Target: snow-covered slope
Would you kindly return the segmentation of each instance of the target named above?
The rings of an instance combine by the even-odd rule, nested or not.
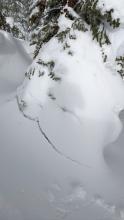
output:
[[[21,85],[24,79],[25,73],[28,66],[31,62],[31,58],[27,55],[20,41],[12,38],[10,35],[2,31],[0,31],[0,103],[4,102],[6,100],[4,99],[9,99],[14,93],[19,85]]]
[[[107,65],[103,63],[99,46],[93,41],[89,33],[74,32],[78,40],[69,40],[70,48],[65,51],[55,38],[43,47],[42,52],[42,59],[47,62],[50,60],[55,61],[54,71],[61,80],[56,82],[49,78],[47,74],[48,68],[37,69],[37,73],[30,80],[26,80],[22,83],[25,71],[31,60],[26,53],[21,43],[11,38],[3,32],[0,33],[0,45],[1,49],[0,60],[1,65],[0,70],[0,81],[1,85],[0,98],[0,102],[5,101],[5,96],[8,97],[14,92],[13,99],[0,106],[0,175],[1,179],[0,184],[0,219],[19,220],[59,220],[63,219],[68,220],[104,220],[119,220],[124,219],[124,201],[123,196],[124,188],[123,169],[122,171],[123,164],[124,150],[122,150],[124,139],[124,131],[122,127],[124,123],[123,112],[119,115],[124,108],[124,83],[120,76],[116,74],[113,64],[114,57],[119,53],[123,53],[123,27],[114,32],[110,32],[112,45],[106,49],[108,56],[108,60]],[[63,17],[59,20],[62,29],[72,24]],[[43,76],[39,77],[39,70],[46,72]],[[32,68],[37,64],[32,63]],[[68,54],[70,49],[70,56]]]
[[[35,74],[31,76],[31,80],[25,80],[23,87],[19,92],[20,100],[20,107],[24,115],[37,121],[38,119],[41,126],[40,119],[44,118],[42,111],[46,112],[46,108],[51,109],[46,117],[46,122],[48,117],[52,122],[52,126],[57,123],[54,130],[53,127],[50,133],[54,131],[54,135],[59,134],[55,132],[59,130],[62,134],[63,127],[65,127],[66,141],[69,146],[62,146],[64,152],[82,162],[99,167],[98,163],[98,159],[94,158],[99,154],[95,153],[98,151],[100,156],[102,153],[103,147],[117,138],[120,133],[122,126],[118,116],[120,112],[124,107],[124,101],[123,97],[124,93],[124,85],[123,81],[112,65],[112,60],[114,60],[114,53],[117,54],[121,44],[123,44],[123,39],[121,39],[117,46],[117,41],[116,33],[109,33],[112,40],[112,46],[107,47],[108,59],[107,63],[104,63],[101,54],[101,49],[92,38],[88,32],[84,33],[76,30],[70,33],[71,35],[76,37],[76,40],[67,37],[66,42],[70,47],[64,50],[63,49],[63,45],[59,42],[57,38],[53,38],[42,48],[41,52],[30,68],[36,68]],[[78,125],[82,134],[82,140],[87,139],[79,145],[88,147],[83,147],[78,151],[78,146],[71,147],[71,142],[69,145],[68,134],[71,128],[67,126],[68,122],[66,122],[61,125],[61,116],[57,117],[57,122],[53,120],[52,113],[52,106],[54,106],[53,112],[55,112],[55,108],[69,116],[72,117],[72,121]],[[103,124],[97,142],[101,141],[96,148],[94,147],[91,151],[91,146],[92,142],[84,144],[88,140],[89,132],[92,134],[94,130],[97,134],[98,129],[96,124],[96,131],[95,130],[95,125],[91,126],[92,122],[94,124],[94,120],[99,124]],[[44,65],[42,66],[37,63],[42,58],[43,62],[47,63],[53,61],[55,64],[53,71],[57,77],[61,79],[60,81],[53,81],[49,76],[49,68]],[[72,21],[69,20],[62,15],[59,20],[60,31],[64,30],[72,25]],[[118,35],[121,34],[122,29],[118,30]],[[77,143],[78,138],[75,137],[75,143]],[[73,55],[68,55],[70,51]],[[43,73],[40,77],[39,73]],[[58,124],[58,129],[55,128]],[[89,131],[92,127],[92,132]],[[113,47],[115,50],[113,53]],[[75,125],[71,127],[77,127]],[[62,138],[64,140],[64,134]],[[72,147],[74,151],[71,151]],[[79,153],[81,149],[82,153]],[[57,145],[62,145],[58,143]]]
[[[23,117],[18,108],[16,101],[16,99],[2,106],[0,112],[0,175],[1,179],[0,184],[0,199],[1,203],[0,208],[0,219],[19,220],[39,220],[43,219],[52,220],[52,219],[59,220],[63,219],[70,220],[81,219],[92,220],[100,219],[113,220],[118,220],[123,213],[123,199],[122,197],[123,187],[118,186],[111,174],[111,173],[107,167],[105,173],[100,173],[102,167],[88,167],[74,163],[55,152],[47,141],[40,132],[37,124]],[[78,155],[79,145],[82,142],[81,137],[78,133],[77,129],[73,127],[74,123],[72,119],[67,115],[55,109],[51,109],[52,118],[55,111],[54,121],[55,119],[56,121],[53,128],[48,113],[49,110],[46,111],[47,123],[46,125],[42,120],[42,126],[49,137],[54,143],[60,147],[59,138],[63,147],[68,147],[64,140],[66,139],[64,131],[57,131],[56,137],[52,135],[51,130],[56,128],[57,118],[61,116],[61,124],[66,122],[70,123],[70,136],[68,137],[69,145],[71,141],[71,151],[75,151],[73,141],[77,141],[76,146]],[[95,147],[96,137],[94,135],[95,141],[92,137],[92,147]],[[97,126],[95,120],[93,125]],[[91,134],[89,130],[89,135],[91,139]],[[64,137],[62,140],[61,132]],[[80,154],[83,152],[80,148]],[[74,140],[79,136],[78,140]],[[90,179],[86,178],[90,175]],[[73,133],[75,130],[76,134]]]

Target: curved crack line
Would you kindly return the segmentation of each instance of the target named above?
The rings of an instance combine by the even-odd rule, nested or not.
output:
[[[65,154],[57,148],[49,138],[45,132],[42,128],[40,124],[40,122],[38,118],[35,119],[25,114],[20,105],[18,95],[16,95],[17,104],[20,111],[23,115],[24,117],[28,119],[37,123],[40,133],[42,134],[45,139],[56,153],[68,160],[69,160],[74,163],[80,166],[87,167],[87,168],[91,168],[92,167],[88,165],[80,162],[76,160]]]
[[[72,162],[77,164],[81,166],[84,166],[89,168],[91,167],[78,161],[74,159],[69,156],[68,156],[58,149],[48,137],[42,128],[40,124],[39,120],[37,120],[37,123],[40,131],[49,144],[52,146],[53,150],[57,152],[58,154],[62,156],[66,159],[72,161]]]

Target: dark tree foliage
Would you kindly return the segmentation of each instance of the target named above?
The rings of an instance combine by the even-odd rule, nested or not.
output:
[[[75,10],[81,17],[90,27],[91,33],[92,31],[93,41],[95,38],[100,45],[101,46],[104,44],[109,44],[111,43],[107,34],[107,26],[109,26],[113,28],[115,28],[119,27],[120,23],[119,19],[114,19],[112,18],[112,14],[114,10],[112,9],[103,13],[98,7],[98,1],[100,0],[88,0],[84,1],[80,1],[79,4],[76,5]]]
[[[117,65],[118,69],[117,67],[117,71],[122,77],[123,79],[124,77],[124,56],[120,56],[116,58]]]
[[[110,28],[114,28],[112,29],[119,27],[120,23],[119,19],[113,19],[112,15],[113,13],[113,9],[103,12],[102,11],[98,6],[98,0],[64,0],[38,0],[34,6],[32,7],[37,8],[37,11],[31,15],[30,20],[31,30],[35,30],[32,33],[31,37],[32,41],[31,43],[36,45],[36,48],[34,56],[35,57],[38,55],[39,51],[43,44],[48,42],[53,36],[57,35],[59,30],[58,21],[59,16],[63,13],[65,13],[68,18],[75,21],[72,28],[73,28],[84,31],[89,30],[91,31],[93,39],[97,41],[101,47],[105,44],[111,44],[110,40],[107,33],[109,27]],[[69,12],[67,8],[65,9],[67,5],[73,9],[80,17],[77,19]],[[61,34],[64,36],[64,33]],[[106,60],[104,57],[104,61]],[[59,35],[60,37],[60,32]]]
[[[29,18],[30,12],[29,14],[30,5],[32,4],[33,0],[0,0],[0,4],[1,14],[5,15],[4,16],[4,23],[2,27],[3,30],[8,31],[12,33],[14,37],[25,39],[28,39],[29,31]],[[11,18],[13,19],[13,23],[11,23],[11,26],[8,22],[9,29],[6,29],[7,21],[6,17],[7,18]],[[1,20],[3,19],[2,17]]]
[[[41,48],[42,44],[50,40],[53,36],[57,34],[59,28],[57,25],[59,16],[63,13],[64,7],[67,5],[73,9],[81,18],[75,22],[75,28],[82,24],[86,24],[88,25],[93,37],[93,40],[96,40],[101,46],[105,44],[109,44],[111,43],[107,34],[107,27],[115,28],[119,27],[120,23],[119,19],[113,19],[112,15],[113,13],[113,9],[103,12],[98,6],[99,0],[39,0],[35,1],[31,0],[0,0],[1,14],[1,28],[6,30],[6,22],[4,18],[9,16],[14,18],[14,24],[11,28],[11,32],[16,36],[20,35],[20,38],[25,38],[28,34],[28,39],[30,35],[32,45],[33,44],[37,44],[37,50],[35,56],[38,54],[39,48]],[[65,12],[68,17],[73,20],[73,15],[69,13],[66,8]],[[41,31],[44,36],[45,37],[41,37]],[[81,29],[85,31],[85,28]],[[80,23],[78,26],[78,22]]]
[[[10,27],[8,23],[7,25],[6,19],[4,13],[3,15],[1,11],[0,13],[0,29],[10,32]]]
[[[113,9],[108,10],[104,10],[104,3],[102,6],[103,8],[99,8],[99,0],[34,0],[0,0],[1,11],[0,16],[0,28],[7,31],[11,32],[15,36],[21,38],[30,40],[30,45],[34,47],[34,60],[37,56],[42,46],[51,40],[51,38],[56,37],[63,45],[64,50],[70,47],[65,40],[68,35],[70,39],[76,40],[75,36],[71,34],[71,30],[76,30],[85,32],[88,31],[91,33],[92,39],[98,43],[101,48],[103,60],[105,63],[107,60],[107,55],[104,53],[103,46],[111,44],[108,34],[108,30],[118,28],[120,24],[120,19],[113,19]],[[66,17],[72,21],[72,27],[62,31],[60,31],[58,20],[62,14]],[[123,61],[122,57],[116,59],[117,64],[122,68],[117,71],[123,76]],[[14,25],[11,27],[6,21],[6,17],[14,17]],[[71,50],[68,55],[73,56]],[[32,73],[32,69],[30,72]]]

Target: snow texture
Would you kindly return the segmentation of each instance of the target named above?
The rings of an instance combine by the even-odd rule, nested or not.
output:
[[[115,71],[113,62],[115,57],[124,53],[123,26],[119,29],[109,33],[112,42],[111,46],[104,48],[108,56],[108,62],[104,64],[101,56],[101,52],[99,46],[92,39],[88,32],[84,33],[77,31],[72,33],[78,39],[74,40],[66,39],[71,48],[64,50],[56,38],[51,39],[42,49],[42,58],[45,62],[54,61],[55,63],[54,72],[62,79],[58,82],[53,81],[48,75],[48,68],[41,69],[36,62],[31,63],[31,58],[24,48],[25,43],[12,38],[12,37],[1,30],[0,35],[0,140],[0,219],[19,220],[59,220],[63,219],[68,220],[119,220],[124,219],[124,201],[123,194],[124,190],[123,165],[124,151],[123,147],[124,139],[124,131],[123,127],[124,121],[124,83],[120,76]],[[114,7],[121,17],[123,22],[123,10],[122,12],[123,1],[119,2],[110,0],[105,2],[107,8]],[[24,78],[27,67],[31,64],[32,69],[37,65],[37,73],[29,80]],[[62,16],[59,21],[62,30],[71,25],[71,22]],[[43,76],[39,77],[39,70],[46,71]],[[67,53],[71,51],[72,56]],[[55,97],[54,101],[51,97]],[[37,61],[41,56],[40,54]]]
[[[21,85],[24,79],[25,73],[28,66],[31,62],[31,58],[26,54],[21,42],[15,39],[14,39],[8,34],[2,31],[0,31],[0,105],[5,99],[9,99],[16,91],[19,85]]]

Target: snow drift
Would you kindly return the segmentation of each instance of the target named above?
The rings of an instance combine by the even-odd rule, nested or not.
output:
[[[22,44],[4,33],[0,32],[0,46],[1,50],[0,59],[1,66],[0,73],[1,92],[0,95],[1,100],[14,92],[16,98],[2,106],[0,110],[0,143],[1,151],[0,155],[1,189],[0,200],[2,204],[0,208],[1,219],[4,218],[24,220],[54,219],[79,220],[85,219],[90,220],[103,219],[104,217],[109,220],[124,219],[124,202],[122,196],[124,190],[123,183],[124,181],[123,176],[115,175],[116,171],[123,167],[123,158],[119,164],[121,149],[123,145],[124,137],[122,127],[123,117],[119,115],[124,108],[124,84],[122,78],[115,72],[113,61],[117,54],[123,54],[123,27],[115,31],[109,33],[112,42],[111,46],[105,48],[108,56],[108,62],[105,64],[102,59],[100,49],[89,33],[83,33],[79,31],[75,31],[71,34],[76,36],[76,40],[65,38],[70,47],[64,50],[57,38],[51,39],[43,48],[37,59],[33,62],[29,68],[33,68],[37,66],[37,73],[29,80],[24,78],[25,71],[31,60],[24,50]],[[53,81],[48,75],[48,69],[46,66],[42,67],[36,63],[42,58],[46,63],[51,61],[55,62],[54,71],[56,75],[61,80]],[[71,26],[71,21],[61,15],[59,22],[62,30]],[[116,6],[120,4],[114,1]],[[115,154],[117,159],[114,160]],[[114,8],[118,11],[118,7]]]
[[[14,94],[19,86],[20,85],[21,85],[24,79],[26,70],[30,63],[31,63],[31,59],[26,52],[20,40],[15,39],[9,34],[3,31],[0,31],[0,103],[1,103],[5,101],[5,99],[9,99],[10,96]]]

